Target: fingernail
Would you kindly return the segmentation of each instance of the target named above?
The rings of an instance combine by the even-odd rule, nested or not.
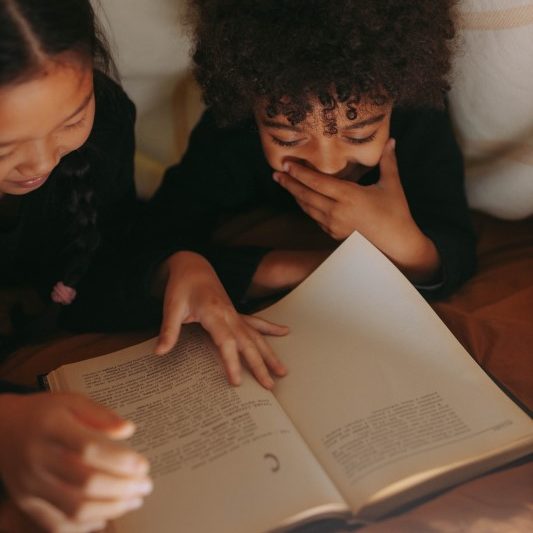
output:
[[[274,381],[270,378],[265,378],[264,380],[264,384],[267,389],[272,389],[274,386]]]
[[[279,183],[280,179],[280,173],[276,172],[274,172],[273,176],[273,180],[277,183]]]
[[[139,498],[137,498],[132,500],[131,500],[127,503],[126,507],[128,510],[132,510],[137,509],[141,507],[143,503],[143,500]]]
[[[135,491],[133,492],[139,492],[145,495],[151,493],[153,489],[153,484],[149,479],[145,481],[135,485]]]
[[[135,473],[146,474],[149,470],[149,464],[145,459],[141,457],[138,457],[133,459],[132,463],[132,467],[135,472]]]
[[[164,345],[162,344],[158,345],[157,345],[154,351],[155,355],[159,355],[158,356],[166,354],[168,351]]]
[[[289,172],[290,171],[290,167],[289,163],[285,162],[284,164],[283,162],[282,168],[285,172]]]
[[[121,424],[124,432],[133,433],[136,428],[135,423],[129,420],[125,420],[119,417],[117,417],[117,423],[119,420]]]
[[[277,368],[277,372],[279,376],[285,376],[287,373],[287,368],[283,366],[281,366]]]
[[[391,150],[395,150],[396,144],[396,139],[393,138],[391,141]]]

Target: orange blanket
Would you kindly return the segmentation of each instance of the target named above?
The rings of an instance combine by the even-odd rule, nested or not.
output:
[[[477,214],[474,219],[478,236],[478,272],[460,291],[446,301],[434,304],[434,309],[482,367],[529,409],[533,411],[533,218],[516,222],[507,222]]]

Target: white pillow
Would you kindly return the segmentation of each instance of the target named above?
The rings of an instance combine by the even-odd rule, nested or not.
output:
[[[512,219],[524,218],[533,214],[533,0],[462,0],[459,6],[461,35],[450,96],[451,112],[466,161],[466,188],[470,206],[501,218]]]
[[[143,197],[149,197],[159,185],[165,167],[177,161],[183,152],[185,143],[183,129],[187,127],[187,133],[192,127],[188,102],[181,104],[181,94],[187,95],[190,84],[189,59],[190,42],[181,23],[187,0],[92,0],[109,38],[124,87],[137,106],[136,136],[138,151],[136,159],[136,182],[138,194]],[[198,95],[193,103],[197,106]]]

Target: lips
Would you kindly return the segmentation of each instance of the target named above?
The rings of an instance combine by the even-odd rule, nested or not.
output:
[[[45,174],[47,175],[38,176],[21,180],[9,180],[10,183],[22,189],[33,189],[38,187],[42,185],[46,181],[50,174]]]

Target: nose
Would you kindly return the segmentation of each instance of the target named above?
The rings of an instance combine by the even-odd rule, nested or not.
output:
[[[313,168],[321,173],[334,176],[342,172],[349,164],[349,162],[341,151],[332,143],[328,143],[326,139],[326,142],[322,143],[307,155],[307,163]]]
[[[53,141],[44,140],[40,140],[32,143],[28,148],[23,162],[18,165],[18,169],[24,176],[29,178],[41,176],[49,174],[57,165],[60,159],[60,150]]]

